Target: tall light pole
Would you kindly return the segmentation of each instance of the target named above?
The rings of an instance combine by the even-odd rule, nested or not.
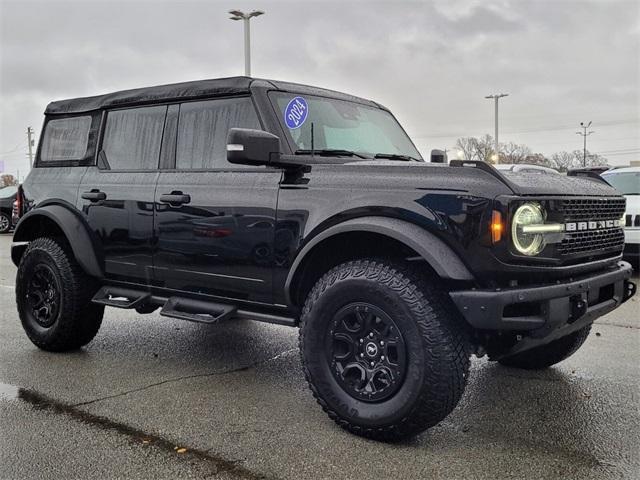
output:
[[[229,19],[234,20],[243,20],[244,28],[244,45],[245,67],[245,75],[250,77],[251,73],[250,44],[250,19],[266,13],[262,11],[255,10],[247,14],[239,10],[232,10],[228,13],[232,15]]]
[[[586,155],[587,149],[586,145],[587,141],[587,136],[591,135],[592,134],[596,132],[592,131],[587,132],[587,129],[591,126],[592,122],[593,121],[589,121],[588,124],[583,123],[585,122],[580,122],[580,126],[583,130],[583,132],[576,132],[576,134],[583,136],[584,143],[583,144],[583,166],[586,167]]]
[[[495,107],[495,136],[494,141],[495,161],[499,160],[498,159],[499,151],[498,128],[498,104],[500,98],[505,97],[509,95],[508,93],[502,93],[498,94],[493,94],[484,97],[487,99],[494,99]]]
[[[32,139],[32,135],[34,135],[34,131],[32,127],[29,126],[27,129],[28,149],[28,156],[30,164],[30,168],[33,168],[33,152],[34,140]]]

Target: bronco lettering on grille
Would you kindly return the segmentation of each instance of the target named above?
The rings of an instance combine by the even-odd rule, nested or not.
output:
[[[620,222],[616,220],[601,220],[597,221],[571,222],[565,224],[565,231],[569,232],[574,231],[581,231],[594,230],[608,228],[619,227]]]

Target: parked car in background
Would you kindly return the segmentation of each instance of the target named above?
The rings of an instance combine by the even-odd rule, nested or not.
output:
[[[0,235],[9,232],[13,226],[12,217],[13,202],[15,200],[18,188],[17,186],[7,186],[0,189]]]
[[[590,173],[599,175],[611,169],[612,167],[605,165],[598,166],[592,166],[570,169],[568,172],[574,176],[578,176],[580,174],[586,174]]]
[[[496,164],[495,168],[502,172],[521,173],[552,174],[560,174],[557,170],[539,165],[529,164]]]
[[[626,197],[625,230],[625,244],[624,255],[630,260],[637,272],[640,268],[640,167],[625,167],[609,170],[601,175],[606,181],[619,191]]]

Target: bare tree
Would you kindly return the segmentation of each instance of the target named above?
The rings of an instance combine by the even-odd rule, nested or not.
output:
[[[456,149],[460,152],[459,155],[462,159],[467,160],[476,160],[475,155],[476,151],[475,148],[475,144],[477,141],[477,139],[473,137],[462,137],[457,139],[455,146]]]
[[[456,141],[455,148],[460,152],[462,157],[467,160],[476,160],[480,161],[491,162],[491,158],[494,146],[493,139],[490,135],[485,135],[479,138],[475,137],[461,137]]]
[[[581,149],[570,152],[564,151],[556,152],[549,159],[540,153],[535,153],[526,145],[509,142],[505,144],[500,144],[499,163],[514,164],[535,164],[555,168],[562,172],[582,166],[584,153]],[[494,152],[494,145],[493,136],[485,135],[481,137],[462,137],[457,139],[455,146],[462,158],[469,160],[477,160],[491,163]],[[587,166],[608,165],[607,159],[597,154],[592,154],[587,151],[587,157],[586,162]]]
[[[12,175],[10,174],[4,174],[0,176],[0,186],[3,187],[9,186],[18,185],[17,179]]]
[[[517,144],[513,142],[508,142],[508,143],[500,145],[500,163],[514,164],[521,163],[530,163],[525,161],[528,156],[532,155],[531,149],[527,146],[523,144]]]
[[[571,152],[563,151],[554,153],[551,157],[551,161],[556,165],[554,165],[559,171],[564,172],[568,171],[569,169],[573,168],[575,160],[575,155]]]
[[[583,150],[575,150],[571,152],[562,151],[555,153],[552,155],[551,159],[557,169],[564,172],[574,168],[581,168],[584,164],[584,154]],[[586,166],[595,166],[608,165],[608,160],[604,157],[598,154],[592,154],[587,151]]]
[[[587,166],[601,166],[608,165],[608,159],[598,154],[590,154],[587,150],[587,158],[586,160]]]
[[[492,136],[488,135],[481,136],[483,137],[475,139],[474,145],[475,155],[476,160],[484,161],[492,164],[492,155],[494,152],[494,141]]]

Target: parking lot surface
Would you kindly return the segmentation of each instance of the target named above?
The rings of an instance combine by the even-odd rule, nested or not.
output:
[[[109,308],[97,338],[80,352],[56,354],[39,351],[24,335],[15,310],[14,289],[15,268],[9,259],[10,235],[0,237],[0,460],[0,478],[292,478],[505,479],[509,478],[574,479],[640,478],[640,302],[637,296],[615,312],[599,320],[583,348],[575,356],[544,372],[527,372],[503,367],[482,359],[474,359],[468,387],[459,407],[444,422],[415,439],[396,445],[364,440],[344,432],[326,417],[307,389],[300,367],[296,329],[239,320],[212,327]]]

